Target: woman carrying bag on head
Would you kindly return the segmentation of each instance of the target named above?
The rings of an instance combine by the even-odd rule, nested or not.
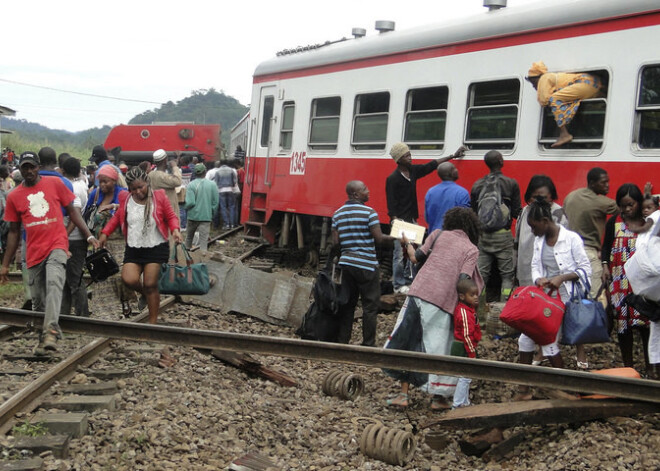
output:
[[[144,295],[149,311],[149,322],[155,324],[157,320],[160,298],[158,283],[161,265],[168,262],[169,256],[168,236],[171,232],[174,242],[179,243],[183,241],[179,228],[179,220],[163,190],[152,190],[149,185],[147,173],[139,167],[135,167],[128,171],[126,178],[130,193],[120,193],[119,207],[102,232],[99,241],[103,247],[108,237],[119,225],[127,243],[121,275],[125,284]]]

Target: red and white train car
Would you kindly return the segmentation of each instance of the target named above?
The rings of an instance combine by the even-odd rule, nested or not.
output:
[[[560,200],[573,189],[586,185],[586,172],[599,165],[610,173],[612,193],[624,182],[643,184],[650,180],[660,187],[660,47],[660,5],[657,0],[555,0],[485,12],[459,21],[441,22],[407,31],[392,31],[343,41],[294,53],[285,53],[259,64],[254,74],[242,216],[248,233],[259,234],[273,242],[277,230],[291,228],[291,215],[306,215],[295,220],[327,230],[327,220],[345,199],[344,186],[351,179],[363,180],[371,190],[370,204],[378,211],[382,222],[388,222],[384,182],[395,166],[388,153],[393,144],[402,140],[410,145],[415,163],[450,154],[463,144],[471,149],[456,164],[461,175],[458,183],[469,189],[476,180],[488,172],[482,157],[490,149],[499,149],[505,157],[504,173],[518,179],[523,193],[532,174],[545,173],[557,184]],[[586,72],[599,75],[605,84],[604,97],[585,101],[569,129],[575,138],[571,145],[550,149],[558,131],[550,113],[538,105],[535,90],[524,79],[531,64],[542,59],[551,71]],[[439,180],[430,175],[417,183],[421,214],[426,190]],[[442,17],[441,7],[434,16]]]

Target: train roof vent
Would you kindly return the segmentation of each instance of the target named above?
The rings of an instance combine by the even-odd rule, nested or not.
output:
[[[507,7],[507,0],[484,0],[483,2],[483,6],[488,8],[490,12],[491,11],[496,10]]]
[[[381,21],[376,21],[375,25],[375,29],[381,33],[385,33],[387,32],[394,31],[395,29],[395,22],[391,21],[383,20],[379,20]]]
[[[351,33],[356,39],[359,38],[366,36],[366,29],[362,28],[353,28]]]

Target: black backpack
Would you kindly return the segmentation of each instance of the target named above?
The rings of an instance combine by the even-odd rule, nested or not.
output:
[[[301,325],[295,334],[306,340],[315,340],[333,342],[337,342],[339,331],[339,319],[338,315],[342,306],[348,302],[348,294],[346,289],[343,289],[341,282],[334,282],[333,275],[334,270],[331,270],[328,263],[325,268],[318,273],[313,289],[313,296],[314,300],[303,318]]]
[[[494,174],[490,174],[485,177],[483,186],[478,197],[477,213],[478,217],[486,232],[493,232],[505,228],[509,222],[510,214],[510,210],[502,200],[502,196],[498,176]]]

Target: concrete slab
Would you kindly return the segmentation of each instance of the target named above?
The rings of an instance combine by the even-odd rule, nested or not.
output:
[[[1,369],[0,370],[0,376],[24,376],[28,374],[28,372],[21,368],[3,368]]]
[[[57,458],[64,459],[68,458],[69,452],[69,445],[70,437],[67,435],[45,435],[38,437],[18,437],[13,444],[13,449],[27,449],[38,455],[47,451],[52,452],[53,456]]]
[[[82,371],[85,375],[93,377],[104,380],[117,379],[121,378],[132,377],[134,374],[133,370],[119,369],[112,369],[96,370],[91,369],[87,370]]]
[[[210,304],[224,311],[232,311],[258,318],[266,322],[278,325],[286,325],[297,328],[300,324],[310,304],[310,296],[314,280],[285,272],[267,273],[244,266],[240,261],[219,255],[215,256],[206,262],[209,275],[214,277],[217,281],[206,295],[185,297],[183,299],[191,299]]]
[[[10,361],[18,361],[39,362],[52,362],[57,360],[57,358],[50,355],[39,356],[30,354],[26,355],[4,355],[3,359]]]
[[[39,458],[32,458],[30,459],[21,460],[2,462],[0,464],[0,471],[42,471],[44,464],[43,459]]]
[[[73,411],[78,412],[85,411],[106,410],[113,411],[117,409],[116,400],[113,395],[89,396],[84,396],[72,395],[53,400],[44,401],[40,406],[43,409],[59,409],[67,411]]]
[[[68,435],[77,438],[87,434],[88,430],[88,413],[46,413],[42,412],[35,415],[30,422],[34,424],[40,423],[48,429],[49,433],[57,435],[58,434]]]
[[[77,384],[70,384],[63,388],[62,391],[67,394],[84,395],[110,395],[118,392],[117,381],[104,381],[99,383]]]

